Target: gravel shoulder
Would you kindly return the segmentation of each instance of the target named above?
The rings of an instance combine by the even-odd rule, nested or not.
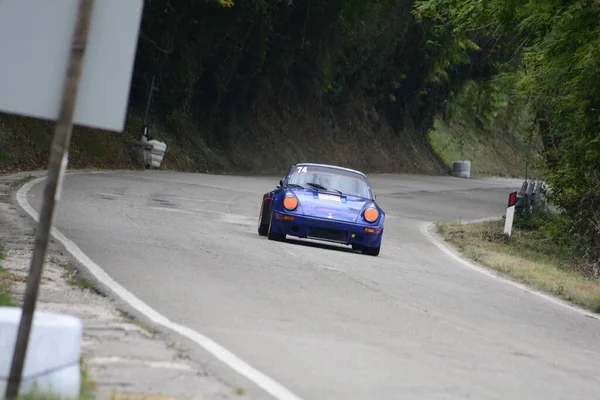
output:
[[[38,309],[65,313],[77,316],[84,324],[82,352],[89,377],[96,389],[97,399],[135,398],[174,399],[211,399],[248,398],[243,388],[229,385],[190,360],[185,344],[177,342],[132,318],[116,303],[95,290],[92,284],[86,281],[69,255],[52,239],[46,260],[38,301]],[[33,248],[35,224],[16,203],[15,193],[30,177],[41,177],[44,173],[20,173],[0,176],[0,242],[4,249],[3,267],[16,277],[12,289],[14,298],[20,306],[25,288],[25,283]]]

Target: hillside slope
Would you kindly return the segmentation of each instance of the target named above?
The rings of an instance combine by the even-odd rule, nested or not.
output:
[[[523,138],[518,135],[479,131],[465,122],[449,124],[438,118],[429,134],[429,141],[418,140],[418,135],[398,134],[373,110],[356,110],[337,117],[299,108],[295,110],[281,111],[265,108],[251,120],[239,121],[230,125],[230,139],[225,149],[209,146],[201,139],[202,127],[191,127],[187,135],[176,137],[154,122],[150,123],[151,137],[166,142],[168,146],[162,169],[196,172],[250,174],[280,174],[292,163],[303,161],[339,164],[369,172],[386,172],[436,174],[448,174],[453,160],[472,160],[472,176],[495,176],[518,177],[524,176],[526,149]],[[0,114],[0,172],[45,169],[53,131],[52,122]],[[127,150],[126,142],[135,138],[141,122],[139,112],[129,114],[125,132],[118,133],[75,127],[73,134],[70,168],[113,169],[137,168]]]
[[[427,142],[419,141],[416,137],[406,133],[399,135],[373,111],[354,111],[348,115],[326,116],[315,110],[298,108],[284,111],[265,107],[250,119],[236,121],[230,124],[227,144],[221,148],[207,145],[202,139],[205,128],[190,125],[185,134],[175,137],[157,123],[150,122],[150,137],[167,143],[168,147],[162,168],[183,171],[249,174],[280,174],[292,163],[306,161],[338,164],[371,172],[397,172],[435,174],[445,174],[443,163]],[[0,115],[0,172],[45,169],[53,132],[53,123],[15,116]],[[127,150],[126,142],[135,138],[141,124],[139,114],[134,112],[129,115],[124,133],[116,133],[76,127],[73,133],[70,168],[137,168]]]

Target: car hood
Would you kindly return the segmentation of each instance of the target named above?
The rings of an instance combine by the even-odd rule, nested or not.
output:
[[[304,215],[321,218],[349,222],[357,222],[361,216],[361,212],[367,203],[371,203],[371,201],[360,197],[342,195],[314,190],[293,190],[298,199],[300,204],[300,210]]]

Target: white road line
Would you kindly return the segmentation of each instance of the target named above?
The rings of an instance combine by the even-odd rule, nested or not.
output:
[[[530,287],[514,281],[505,278],[485,268],[479,266],[469,261],[462,258],[452,249],[436,238],[430,231],[431,227],[435,224],[432,222],[422,223],[420,230],[424,236],[444,253],[458,262],[462,265],[504,283],[512,285],[524,291],[540,297],[554,304],[562,306],[590,318],[600,320],[600,317],[584,309],[572,305],[559,299],[535,290]],[[491,218],[487,218],[485,219],[480,219],[485,221],[494,220]]]
[[[185,326],[173,322],[146,304],[114,280],[98,265],[93,261],[72,241],[55,228],[52,228],[52,236],[64,245],[68,252],[89,270],[97,280],[109,288],[124,301],[155,323],[183,335],[196,343],[234,370],[247,378],[278,400],[301,400],[299,397],[271,378],[249,365],[234,354],[209,338]],[[18,203],[37,223],[39,215],[28,202],[27,194],[34,185],[46,179],[42,177],[29,182],[19,189],[17,196]]]

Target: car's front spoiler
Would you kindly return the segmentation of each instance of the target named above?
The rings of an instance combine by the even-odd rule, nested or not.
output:
[[[273,213],[273,221],[272,228],[273,232],[302,238],[306,238],[350,245],[355,245],[367,247],[380,247],[383,231],[383,227],[357,224],[342,221],[311,217],[289,213],[276,212]]]

